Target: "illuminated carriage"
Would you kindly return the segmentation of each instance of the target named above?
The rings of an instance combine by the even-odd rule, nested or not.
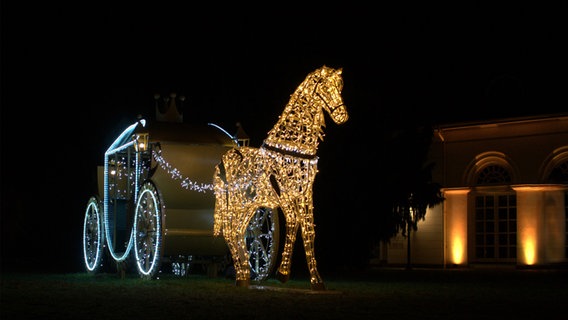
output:
[[[231,258],[225,240],[213,235],[215,197],[212,182],[215,166],[226,151],[244,142],[215,124],[191,125],[180,122],[147,121],[140,118],[120,134],[104,154],[104,164],[98,167],[98,194],[91,197],[88,201],[84,219],[83,236],[84,263],[88,272],[93,273],[99,272],[109,265],[136,271],[142,278],[154,278],[165,269],[179,275],[185,275],[193,263],[204,265],[209,275],[216,275]],[[274,252],[278,247],[278,222],[278,215],[268,208],[259,208],[249,225],[246,240],[253,280],[265,280],[274,265]]]
[[[241,146],[238,139],[216,125],[201,127],[189,126],[182,123],[156,123],[149,125],[142,119],[128,127],[104,153],[104,166],[99,167],[99,191],[104,197],[93,196],[88,202],[84,223],[83,243],[85,263],[89,271],[93,272],[100,268],[105,244],[113,260],[120,264],[132,257],[140,276],[151,278],[156,275],[166,257],[187,256],[227,256],[229,251],[234,262],[236,285],[247,286],[251,280],[264,280],[275,265],[275,253],[281,251],[281,258],[276,277],[284,283],[289,279],[292,253],[297,233],[301,231],[312,290],[326,289],[317,269],[314,248],[315,229],[314,224],[313,187],[318,164],[317,148],[324,135],[326,112],[337,125],[346,122],[349,117],[341,95],[343,85],[342,70],[324,66],[308,74],[292,95],[275,125],[259,148]],[[282,250],[278,242],[280,231],[278,220],[280,210],[283,214],[285,233]],[[168,108],[171,115],[175,107],[175,103]],[[222,235],[225,241],[215,237]]]

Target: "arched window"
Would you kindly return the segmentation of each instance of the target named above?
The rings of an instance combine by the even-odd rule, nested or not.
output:
[[[473,248],[472,257],[476,262],[485,263],[512,263],[516,261],[517,243],[517,219],[516,194],[510,187],[517,175],[511,162],[502,152],[487,152],[477,156],[470,166],[467,179],[474,190],[472,195],[474,201],[473,208]]]
[[[486,186],[495,186],[499,185],[508,186],[516,182],[519,176],[518,171],[511,159],[501,152],[493,151],[489,151],[477,155],[470,163],[465,171],[464,180],[465,184],[473,187]]]
[[[498,165],[488,165],[479,172],[477,177],[476,184],[479,185],[507,184],[511,184],[511,176],[508,170],[502,166]]]

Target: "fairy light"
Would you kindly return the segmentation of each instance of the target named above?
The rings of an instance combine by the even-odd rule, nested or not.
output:
[[[83,245],[85,265],[89,271],[94,271],[101,263],[103,243],[102,222],[101,220],[99,203],[96,197],[92,197],[89,201],[86,209],[83,230]]]
[[[213,184],[200,183],[193,181],[187,177],[184,177],[179,170],[166,161],[161,154],[161,150],[153,150],[152,153],[153,157],[163,170],[174,180],[179,180],[182,188],[194,191],[202,192],[213,191],[214,187]]]
[[[132,140],[132,134],[139,125],[145,126],[145,121],[141,120],[131,125],[121,133],[117,139],[110,146],[105,153],[104,160],[104,183],[103,181],[104,189],[103,205],[105,232],[108,248],[111,255],[115,261],[120,262],[124,261],[128,256],[133,245],[132,231],[131,233],[128,242],[122,255],[116,252],[113,241],[109,241],[112,239],[109,226],[110,226],[109,207],[109,194],[111,191],[109,184],[109,158],[114,155],[122,151],[127,149],[136,143],[136,141]],[[119,167],[118,161],[113,163],[113,170]],[[114,190],[116,185],[111,184]],[[116,176],[116,172],[112,175]]]
[[[245,232],[257,208],[281,208],[285,217],[287,230],[281,263],[278,269],[278,278],[284,282],[289,279],[292,253],[298,228],[301,229],[310,276],[311,288],[315,290],[325,289],[324,283],[318,272],[314,251],[313,186],[317,170],[318,157],[316,155],[319,142],[323,140],[325,123],[324,110],[328,113],[335,123],[341,124],[347,121],[348,115],[341,96],[343,81],[341,76],[342,70],[324,66],[308,75],[292,95],[283,112],[260,148],[242,146],[231,149],[223,155],[221,163],[215,167],[214,182],[215,203],[214,218],[214,236],[224,236],[232,255],[236,272],[236,285],[247,286],[250,282],[249,252],[246,247]]]
[[[157,270],[158,266],[157,259],[161,256],[162,233],[161,213],[163,208],[162,208],[157,191],[152,183],[148,182],[142,188],[140,196],[137,201],[136,206],[133,233],[136,240],[134,243],[134,251],[138,270],[142,276],[151,277]]]

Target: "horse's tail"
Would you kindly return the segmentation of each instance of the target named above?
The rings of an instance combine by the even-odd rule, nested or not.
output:
[[[224,217],[226,217],[227,213],[227,207],[228,195],[227,182],[225,169],[223,161],[222,161],[215,166],[215,171],[213,180],[214,182],[215,204],[214,213],[214,229],[213,231],[215,237],[221,235]]]

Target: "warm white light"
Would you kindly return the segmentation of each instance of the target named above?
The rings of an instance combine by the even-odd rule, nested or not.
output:
[[[258,208],[280,208],[284,214],[287,232],[281,262],[278,271],[278,278],[282,281],[288,280],[290,271],[292,252],[298,228],[300,228],[310,275],[311,289],[325,289],[324,284],[317,270],[314,252],[313,184],[317,171],[318,158],[316,154],[319,141],[323,140],[325,123],[324,111],[328,113],[333,121],[338,124],[344,123],[349,118],[341,96],[343,81],[341,76],[342,70],[329,68],[325,66],[309,74],[292,95],[282,114],[260,148],[242,146],[233,148],[223,155],[222,162],[215,168],[214,189],[216,199],[214,217],[214,232],[216,236],[223,235],[230,249],[234,263],[237,285],[247,286],[250,281],[249,252],[246,247],[245,233],[252,217]]]

